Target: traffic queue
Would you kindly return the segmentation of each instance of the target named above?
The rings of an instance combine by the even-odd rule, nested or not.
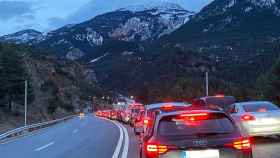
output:
[[[144,106],[140,104],[136,106],[130,106],[124,110],[112,110],[98,111],[95,115],[129,124],[134,128],[134,133],[139,136],[140,158],[253,158],[252,150],[253,146],[253,138],[256,136],[273,136],[280,137],[280,111],[279,107],[272,103],[263,101],[240,102],[238,103],[234,97],[218,95],[216,96],[211,96],[195,99],[190,103],[178,102],[160,103],[152,104]]]

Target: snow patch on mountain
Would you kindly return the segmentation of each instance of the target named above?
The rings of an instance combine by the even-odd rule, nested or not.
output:
[[[94,63],[107,56],[109,53],[105,53],[105,54],[90,61],[90,63]]]
[[[253,8],[252,7],[248,7],[244,10],[246,13],[251,11]]]
[[[95,31],[94,31],[89,27],[87,28],[86,29],[86,33],[84,34],[76,34],[74,35],[74,39],[78,40],[79,41],[85,41],[89,42],[91,46],[96,46],[96,45],[98,46],[103,44],[103,38],[100,34]]]
[[[68,52],[66,55],[66,58],[70,60],[76,60],[84,56],[86,54],[84,52],[77,48],[73,48],[69,51]]]
[[[119,11],[127,11],[138,12],[150,10],[158,10],[162,11],[175,10],[184,10],[184,8],[177,4],[168,2],[154,2],[150,3],[142,5],[136,5],[128,6],[124,8],[119,9]]]
[[[264,7],[270,7],[274,6],[275,3],[276,5],[276,0],[249,0],[251,3],[257,6]]]
[[[129,19],[128,19],[126,23],[123,26],[121,23],[121,26],[110,33],[109,34],[110,37],[115,38],[126,41],[131,41],[138,37],[142,41],[147,39],[151,37],[152,35],[152,33],[150,29],[149,28],[150,23],[146,21],[136,17],[134,17]]]
[[[44,37],[42,33],[38,31],[30,29],[29,30],[25,30],[21,31],[11,34],[0,37],[0,41],[10,42],[18,44],[37,43],[38,43],[43,40],[44,40]]]
[[[115,38],[120,40],[129,41],[138,40],[142,41],[146,40],[150,38],[157,38],[170,33],[177,29],[184,24],[190,20],[190,16],[194,15],[194,12],[190,12],[186,10],[180,6],[176,4],[171,3],[167,3],[160,2],[162,3],[153,3],[145,5],[130,6],[128,7],[117,10],[118,11],[128,11],[132,12],[136,14],[140,12],[146,14],[150,17],[157,18],[151,21],[150,18],[140,18],[136,16],[129,19],[123,24],[122,24],[116,29],[109,33],[109,37]]]
[[[234,6],[236,2],[236,0],[231,0],[226,6],[226,8],[230,8]]]

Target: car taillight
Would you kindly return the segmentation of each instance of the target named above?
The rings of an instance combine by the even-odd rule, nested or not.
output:
[[[244,121],[254,121],[256,118],[252,115],[248,114],[244,114],[246,115],[241,116],[241,120]]]
[[[148,116],[146,119],[145,117],[143,121],[144,125],[148,126],[152,125],[152,121]]]
[[[203,120],[207,120],[209,117],[208,113],[192,113],[190,114],[182,114],[178,117],[181,119],[184,119],[188,121],[196,121]]]
[[[168,148],[167,146],[163,145],[148,144],[147,147],[147,152],[152,153],[162,154],[166,152],[167,152]]]
[[[239,150],[247,150],[251,149],[252,145],[251,147],[251,140],[246,138],[247,139],[243,139],[232,142],[234,143],[227,144],[224,146],[228,147],[232,147]]]
[[[173,108],[173,105],[165,105],[160,108],[165,111],[169,111],[173,110],[174,106]]]

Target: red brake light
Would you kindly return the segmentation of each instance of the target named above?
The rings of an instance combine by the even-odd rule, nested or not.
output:
[[[168,151],[168,147],[164,145],[149,144],[146,146],[146,149],[148,155],[149,155],[153,154],[152,155],[156,154],[155,155],[159,154],[163,154],[167,152]]]
[[[207,113],[193,113],[189,114],[181,114],[179,117],[183,119],[186,119],[188,121],[194,121],[201,120],[205,120],[209,118],[209,114]]]
[[[249,114],[244,114],[246,115],[241,116],[241,120],[244,121],[251,121],[255,120],[255,117],[254,116]]]
[[[144,119],[144,125],[148,125],[150,121],[148,120],[150,119]]]
[[[160,108],[163,110],[168,111],[173,110],[174,106],[173,108],[173,105],[165,105]]]

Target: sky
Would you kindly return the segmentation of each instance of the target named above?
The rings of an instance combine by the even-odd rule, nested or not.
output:
[[[197,12],[213,0],[0,0],[0,35],[3,35],[26,29],[34,29],[43,32],[47,32],[58,28],[67,24],[73,24],[82,22],[90,19],[97,15],[110,11],[111,11],[128,6],[135,5],[143,5],[147,4],[151,2],[161,1],[165,1],[179,4],[183,7],[188,10]]]

